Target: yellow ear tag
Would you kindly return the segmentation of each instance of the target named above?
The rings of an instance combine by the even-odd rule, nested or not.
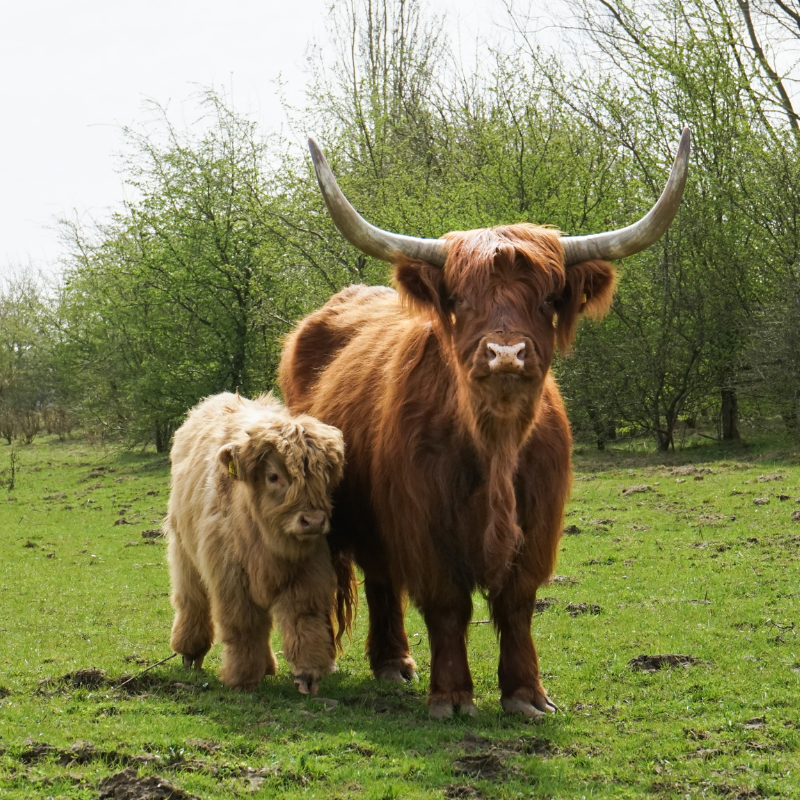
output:
[[[234,461],[230,461],[229,464],[229,472],[232,476],[237,477],[238,473],[236,465]]]
[[[588,300],[587,294],[585,293],[583,293],[582,302],[584,304],[586,304]]]

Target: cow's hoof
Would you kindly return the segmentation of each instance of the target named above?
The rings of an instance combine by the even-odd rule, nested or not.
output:
[[[543,717],[546,712],[541,710],[531,703],[518,697],[513,697],[501,698],[501,704],[506,713],[515,714],[521,714],[530,719],[537,719]],[[553,706],[553,711],[556,709]]]
[[[547,696],[543,696],[534,701],[534,704],[537,709],[546,713],[556,713],[560,711],[557,705],[550,700]]]
[[[478,715],[478,709],[473,702],[468,702],[460,704],[455,704],[450,700],[432,700],[429,706],[429,714],[431,718],[439,720],[451,717],[456,713],[463,714],[470,717],[474,717]]]
[[[201,670],[204,660],[204,656],[194,657],[185,655],[182,657],[182,661],[185,668],[190,669]]]
[[[452,717],[454,713],[454,705],[451,701],[443,700],[435,700],[430,703],[428,708],[430,717],[433,719],[440,720]]]
[[[418,680],[418,676],[413,664],[395,664],[397,663],[384,666],[376,670],[374,674],[377,679],[385,680],[399,683],[414,682]]]
[[[304,674],[293,676],[294,684],[299,693],[306,695],[316,695],[318,691],[318,680],[313,679],[310,675]]]

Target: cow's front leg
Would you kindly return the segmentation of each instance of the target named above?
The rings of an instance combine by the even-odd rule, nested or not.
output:
[[[474,716],[478,711],[473,702],[473,683],[469,669],[467,653],[467,630],[472,611],[471,595],[466,591],[446,597],[427,597],[422,608],[428,631],[431,651],[431,667],[428,703],[431,717],[440,719],[452,716],[455,710]]]
[[[367,642],[367,650],[371,668],[376,678],[398,682],[413,681],[417,679],[416,664],[409,652],[409,645],[404,625],[403,597],[388,580],[382,580],[365,572],[365,591],[369,613],[369,632]]]
[[[531,634],[531,624],[536,595],[528,597],[521,596],[514,584],[505,586],[498,596],[490,598],[491,614],[500,639],[500,656],[498,672],[502,706],[507,713],[520,713],[530,718],[540,717],[544,714],[554,712],[558,709],[549,699],[540,679],[538,658]]]

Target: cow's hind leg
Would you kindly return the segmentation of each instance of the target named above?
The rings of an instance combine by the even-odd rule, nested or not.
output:
[[[186,553],[176,534],[173,531],[170,535],[168,553],[172,586],[171,602],[176,612],[172,628],[170,644],[173,651],[183,656],[183,664],[188,668],[201,669],[205,656],[213,644],[214,633],[209,600],[199,574]]]
[[[404,599],[388,580],[382,580],[366,574],[364,583],[369,612],[369,631],[366,645],[371,668],[376,678],[400,682],[417,680],[416,664],[409,652],[409,645],[404,625]]]
[[[558,709],[549,699],[540,679],[538,658],[531,634],[531,624],[536,595],[524,597],[513,584],[505,587],[498,596],[490,599],[491,614],[500,637],[500,658],[498,672],[502,706],[507,713],[520,713],[529,718],[541,717],[545,713],[553,713]]]
[[[473,702],[473,683],[468,665],[467,648],[467,631],[472,612],[471,596],[468,590],[460,591],[454,590],[450,595],[427,598],[421,607],[427,626],[431,650],[431,663],[430,686],[428,701],[430,714],[433,718],[440,719],[452,716],[456,710],[473,716],[478,712]]]

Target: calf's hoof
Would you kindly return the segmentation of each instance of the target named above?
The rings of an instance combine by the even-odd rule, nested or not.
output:
[[[201,670],[204,660],[204,655],[197,657],[183,655],[182,660],[184,668],[190,669]]]
[[[254,692],[258,687],[260,681],[258,682],[248,682],[235,685],[230,685],[228,686],[236,691],[250,693]]]
[[[315,695],[318,693],[319,681],[308,674],[293,675],[294,684],[299,693],[306,695]]]

